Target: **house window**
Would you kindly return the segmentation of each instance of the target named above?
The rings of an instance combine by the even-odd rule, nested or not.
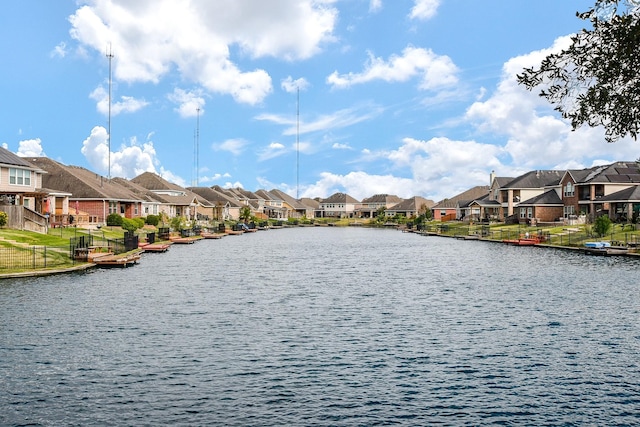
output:
[[[115,202],[110,201],[109,204],[109,214],[116,213],[117,213],[117,203]]]
[[[14,168],[9,168],[9,183],[13,185],[18,185],[31,186],[31,171],[27,170]]]
[[[527,209],[525,208],[520,208],[520,215],[519,215],[522,219],[526,218],[526,213]]]
[[[571,182],[569,182],[565,185],[564,190],[564,196],[567,197],[572,197],[574,196],[575,188]]]
[[[532,207],[528,207],[527,210],[527,218],[529,218],[529,219],[533,217],[533,209]]]
[[[564,206],[563,209],[564,217],[567,218],[570,216],[575,215],[575,208],[572,204],[571,206]]]

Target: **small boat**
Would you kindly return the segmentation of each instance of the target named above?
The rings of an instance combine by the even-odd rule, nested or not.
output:
[[[585,247],[591,249],[605,249],[611,247],[611,243],[610,242],[600,241],[596,241],[592,242],[587,242],[585,243]]]

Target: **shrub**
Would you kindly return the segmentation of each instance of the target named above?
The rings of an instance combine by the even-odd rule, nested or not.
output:
[[[140,217],[135,217],[137,218],[133,218],[134,223],[135,223],[137,228],[140,229],[144,227],[145,223],[145,219]]]
[[[7,225],[8,221],[8,216],[6,212],[2,211],[0,211],[0,227],[3,227]]]
[[[606,235],[611,227],[611,221],[608,215],[603,215],[596,218],[596,219],[594,223],[593,229],[598,235],[602,237],[602,236]]]
[[[125,230],[131,233],[136,232],[134,231],[138,229],[138,223],[134,219],[124,218],[123,217],[121,227]]]
[[[147,215],[147,216],[145,219],[146,224],[154,226],[158,226],[158,225],[160,221],[160,217],[157,215]]]
[[[107,216],[106,222],[108,226],[122,226],[123,222],[123,217],[120,215],[116,213],[112,213]]]

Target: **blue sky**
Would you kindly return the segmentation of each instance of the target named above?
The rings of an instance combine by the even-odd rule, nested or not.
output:
[[[66,164],[82,166],[101,174],[130,178],[150,170],[182,186],[241,186],[249,190],[278,188],[294,196],[326,197],[340,190],[360,199],[383,192],[407,198],[417,194],[437,201],[478,185],[488,185],[491,170],[499,176],[516,176],[532,169],[581,168],[612,161],[638,159],[637,143],[628,139],[607,145],[602,129],[580,129],[575,132],[542,99],[516,84],[515,76],[523,67],[535,65],[550,51],[567,44],[568,36],[587,25],[574,15],[589,8],[594,1],[418,0],[71,0],[20,0],[5,3],[0,19],[0,144],[23,156],[46,156]],[[109,45],[113,54],[110,155],[108,140]]]

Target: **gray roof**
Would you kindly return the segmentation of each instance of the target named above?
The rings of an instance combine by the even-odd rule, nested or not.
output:
[[[277,196],[282,200],[288,204],[293,208],[297,210],[302,210],[313,209],[315,206],[310,206],[305,204],[284,192],[277,189],[273,189],[269,192]],[[315,207],[319,206],[316,201],[316,205]]]
[[[550,205],[563,206],[563,201],[555,190],[551,189],[539,195],[522,202],[517,205],[520,206],[533,206]]]
[[[640,183],[640,167],[636,162],[626,161],[620,161],[611,164],[578,170],[569,170],[567,171],[572,177],[576,184],[601,183]]]
[[[323,199],[321,203],[342,203],[346,204],[351,203],[351,204],[360,203],[356,199],[344,193],[338,192],[339,193],[335,193],[328,198],[327,199]]]
[[[100,175],[81,167],[75,166],[67,166],[45,157],[31,158],[32,163],[47,172],[43,177],[43,187],[70,193],[72,194],[71,199],[89,199],[110,200],[133,201],[142,201],[139,196],[114,180],[110,180]]]
[[[469,203],[471,201],[481,199],[488,195],[490,188],[489,186],[477,186],[470,189],[451,198],[440,201],[431,208],[434,209],[455,209],[461,204]]]
[[[601,197],[596,200],[599,202],[632,202],[636,203],[640,202],[640,186],[636,185],[605,196]]]
[[[565,171],[553,170],[534,170],[526,173],[520,176],[515,178],[500,188],[507,189],[522,189],[541,188],[559,185],[561,179]]]
[[[10,166],[16,166],[33,170],[41,171],[38,167],[19,156],[8,150],[0,146],[0,164]]]
[[[178,185],[170,182],[163,178],[157,174],[152,172],[145,172],[130,180],[133,182],[149,190],[156,191],[168,190],[175,191],[185,191],[185,188]]]
[[[395,212],[420,211],[423,205],[428,209],[434,206],[435,202],[429,199],[424,198],[419,196],[415,196],[411,198],[405,199],[393,206],[387,209],[387,212]]]
[[[187,190],[191,191],[204,199],[208,201],[208,203],[214,206],[223,206],[227,204],[234,207],[239,207],[240,205],[236,200],[212,188],[208,187],[188,187]]]
[[[396,195],[382,194],[378,194],[364,199],[363,198],[362,203],[380,203],[389,204],[391,203],[396,204],[400,203],[404,200]]]

